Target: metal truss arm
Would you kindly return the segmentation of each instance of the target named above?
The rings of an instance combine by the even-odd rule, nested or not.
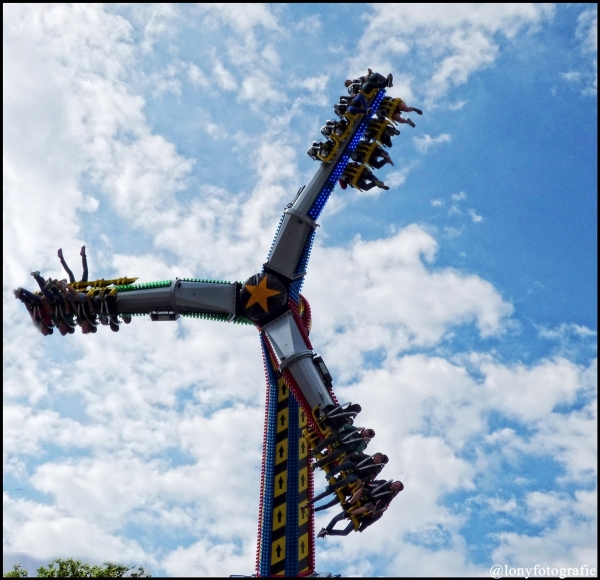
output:
[[[122,287],[116,295],[116,308],[118,314],[178,313],[192,313],[235,316],[236,310],[238,283],[199,282],[176,279],[167,286],[138,288],[134,287]]]
[[[277,363],[277,370],[281,373],[288,371],[303,396],[297,401],[302,405],[305,399],[307,405],[304,410],[310,416],[314,408],[320,404],[322,408],[335,403],[330,391],[324,374],[321,369],[322,361],[320,357],[315,361],[316,356],[310,345],[306,341],[291,310],[281,316],[262,327],[261,331],[267,339],[267,343]]]

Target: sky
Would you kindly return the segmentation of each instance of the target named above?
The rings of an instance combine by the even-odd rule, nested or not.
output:
[[[155,575],[213,576],[254,573],[265,391],[258,332],[252,327],[190,319],[158,324],[139,317],[115,334],[103,326],[96,335],[41,336],[12,292],[16,287],[36,288],[30,272],[62,278],[57,248],[78,276],[80,246],[86,244],[91,279],[137,276],[141,282],[187,277],[242,281],[261,270],[282,210],[318,168],[306,153],[344,89],[343,81],[374,70],[395,76],[388,93],[424,111],[408,114],[417,127],[403,125],[390,150],[393,163],[375,173],[391,187],[364,192],[336,189],[322,215],[303,291],[313,310],[312,344],[329,366],[338,399],[362,404],[361,423],[376,429],[375,446],[391,458],[382,475],[406,484],[383,518],[363,534],[316,540],[317,571],[354,576],[489,576],[490,566],[597,567],[597,9],[595,4],[302,4],[142,4],[3,4],[3,99],[4,567],[26,561],[31,570],[59,556],[146,566]],[[333,508],[316,518],[317,531],[337,513]],[[325,488],[324,477],[316,476],[315,491]]]

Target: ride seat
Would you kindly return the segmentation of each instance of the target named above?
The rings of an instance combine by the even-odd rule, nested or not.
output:
[[[368,101],[369,101],[374,98],[380,89],[376,88],[374,88],[368,93],[364,92],[366,91],[361,90],[361,92],[365,97],[367,100]]]
[[[339,148],[339,144],[332,140],[333,146],[326,155],[321,154],[322,148],[317,152],[317,157],[326,163],[330,163],[336,155]]]
[[[347,180],[352,187],[362,191],[358,185],[358,182],[367,167],[362,163],[359,168],[351,167],[347,167],[342,176],[346,180]]]
[[[367,165],[372,169],[373,169],[372,165],[368,161],[376,148],[379,146],[378,142],[374,141],[368,144],[364,143],[359,144],[356,148],[354,152],[360,153],[363,157],[363,162]]]
[[[329,137],[335,143],[339,146],[340,144],[348,139],[352,131],[354,124],[354,118],[360,116],[347,113],[344,116],[345,119],[348,119],[347,126],[341,134],[337,134],[335,128],[332,132]]]
[[[398,105],[404,101],[399,98],[395,98],[385,97],[379,107],[378,112],[387,118],[391,121],[395,123],[392,119],[392,117]]]

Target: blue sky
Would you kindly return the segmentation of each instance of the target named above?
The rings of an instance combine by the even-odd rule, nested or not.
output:
[[[18,286],[33,287],[29,270],[62,277],[56,251],[60,246],[75,272],[80,245],[87,244],[91,277],[140,276],[140,282],[190,276],[242,281],[261,268],[282,210],[317,168],[305,152],[332,111],[346,79],[372,69],[395,75],[390,93],[425,112],[410,115],[417,127],[402,126],[390,152],[395,164],[377,172],[391,190],[336,191],[323,213],[304,288],[313,310],[312,342],[332,370],[339,399],[359,401],[382,449],[391,457],[385,472],[407,486],[378,525],[344,539],[318,540],[317,569],[350,575],[487,575],[491,564],[596,567],[597,147],[597,8],[591,4],[373,5],[56,5],[4,5],[4,550],[42,563],[59,556],[146,564],[155,575],[221,575],[253,573],[264,395],[258,336],[253,328],[191,320],[162,325],[139,319],[118,333],[41,337],[10,292]]]

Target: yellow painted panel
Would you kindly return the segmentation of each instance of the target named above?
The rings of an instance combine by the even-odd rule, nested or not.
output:
[[[273,522],[272,531],[282,527],[286,525],[287,504],[283,504],[273,509]]]
[[[288,474],[287,470],[279,474],[277,474],[274,479],[274,497],[276,497],[287,491],[287,484]]]
[[[299,408],[299,424],[300,428],[305,427],[307,424],[307,419],[305,414],[302,408]]]
[[[309,511],[306,507],[298,506],[298,524],[301,525],[307,522],[309,517]]]
[[[299,445],[298,449],[299,453],[299,460],[303,460],[307,457],[309,448],[310,448],[304,436],[299,437]]]
[[[281,431],[288,428],[289,424],[289,408],[285,408],[278,412],[277,419],[277,432]]]
[[[280,442],[276,444],[276,465],[288,459],[288,440],[287,438]]]
[[[307,556],[309,548],[308,533],[306,533],[298,538],[298,560],[301,560]]]
[[[283,378],[282,378],[277,381],[278,388],[278,401],[281,401],[289,398],[289,389],[285,382]]]
[[[285,552],[286,538],[284,537],[274,542],[273,541],[271,553],[272,554],[271,559],[271,565],[272,565],[284,559],[285,557]]]
[[[308,485],[308,470],[306,466],[299,471],[298,487],[298,491],[301,492],[307,489]]]

